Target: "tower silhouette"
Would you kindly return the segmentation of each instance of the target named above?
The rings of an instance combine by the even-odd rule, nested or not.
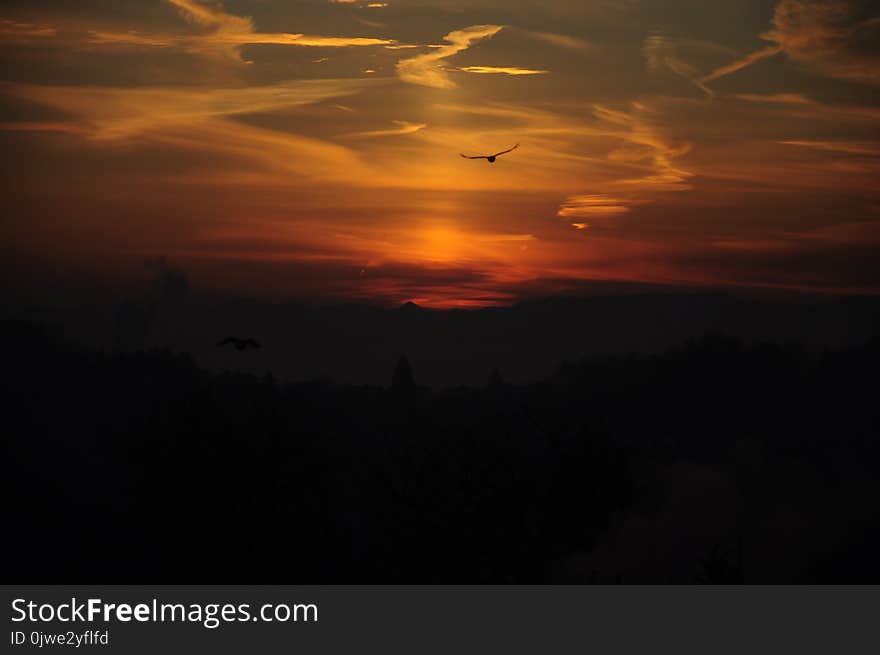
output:
[[[416,384],[410,363],[406,355],[401,355],[396,364],[393,372],[391,388],[393,392],[400,394],[412,394],[416,388]]]

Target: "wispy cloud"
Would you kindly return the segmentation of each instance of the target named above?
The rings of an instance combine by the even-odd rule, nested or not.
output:
[[[790,140],[786,141],[780,141],[781,144],[794,146],[823,151],[834,152],[874,157],[880,156],[880,143],[876,142],[821,141],[820,140]]]
[[[624,143],[607,155],[609,161],[633,163],[646,162],[648,166],[643,175],[609,181],[602,185],[611,192],[570,195],[557,210],[558,217],[569,219],[610,219],[629,213],[634,206],[656,202],[660,195],[665,193],[686,191],[691,188],[687,181],[693,174],[677,166],[673,161],[688,152],[690,144],[676,142],[665,137],[641,115],[646,109],[645,105],[635,104],[629,113],[598,105],[594,106],[594,113],[601,125],[605,124],[606,134],[620,138]],[[576,223],[572,222],[579,229],[585,229],[589,224]]]
[[[558,210],[557,215],[564,218],[597,218],[605,216],[614,216],[630,212],[629,201],[602,194],[586,194],[571,196],[566,199]]]
[[[629,180],[622,180],[621,184],[642,187],[647,190],[677,191],[690,190],[690,185],[686,182],[693,174],[676,166],[673,160],[688,153],[692,144],[667,138],[643,116],[645,107],[634,105],[632,112],[624,112],[597,105],[594,110],[596,117],[605,122],[624,129],[618,134],[624,141],[624,146],[610,152],[609,159],[619,161],[651,161],[653,170],[646,176]]]
[[[860,47],[859,44],[876,43],[880,36],[880,18],[859,19],[860,13],[856,4],[847,0],[782,0],[776,5],[773,21],[774,28],[761,36],[765,39],[777,43],[793,61],[824,75],[852,81],[874,84],[880,83],[880,57],[876,48]]]
[[[183,44],[185,40],[177,36],[158,34],[150,34],[132,31],[89,30],[87,34],[88,44],[102,46],[111,46],[115,45],[141,47],[170,47]]]
[[[88,42],[93,45],[144,47],[178,47],[194,53],[219,57],[238,62],[242,62],[241,47],[247,45],[283,45],[305,47],[354,47],[395,45],[395,40],[375,38],[308,35],[300,33],[277,33],[257,31],[254,21],[249,17],[238,16],[227,12],[219,5],[207,5],[195,0],[167,0],[187,22],[201,30],[202,34],[188,35],[160,33],[146,33],[135,31],[92,30],[88,32]]]
[[[305,47],[344,47],[389,46],[394,44],[394,40],[360,37],[331,37],[286,33],[218,34],[203,36],[181,36],[162,34],[141,33],[133,31],[120,32],[104,31],[89,31],[88,42],[93,45],[180,47],[190,52],[209,55],[219,55],[235,61],[242,61],[240,47],[246,45],[283,45]]]
[[[319,102],[352,94],[362,89],[365,82],[358,80],[308,80],[258,87],[230,88],[164,88],[72,87],[17,85],[8,89],[12,94],[74,115],[79,125],[95,139],[108,140],[129,138],[162,127],[194,125],[205,119],[229,117],[237,114],[265,112]]]
[[[253,20],[249,17],[243,17],[230,14],[222,9],[222,5],[208,6],[194,0],[168,0],[186,21],[207,31],[197,38],[188,40],[187,49],[205,54],[216,55],[236,61],[242,61],[240,46],[244,44],[243,38],[253,37],[256,31]]]
[[[586,52],[595,50],[597,46],[586,40],[572,36],[548,32],[520,30],[525,34],[531,38],[536,39],[557,47],[577,52]]]
[[[184,19],[193,24],[213,31],[219,34],[231,34],[235,35],[253,33],[255,29],[253,20],[249,17],[243,17],[230,14],[223,10],[222,5],[207,5],[195,0],[166,0],[176,7]]]
[[[687,80],[709,97],[714,97],[714,92],[699,77],[697,68],[680,58],[675,41],[662,35],[655,34],[647,37],[643,44],[643,53],[649,71],[655,72],[666,70]]]
[[[0,42],[9,44],[22,43],[53,37],[57,35],[57,30],[54,26],[27,22],[21,22],[5,19],[0,19]]]
[[[843,124],[857,124],[876,125],[880,120],[880,108],[869,105],[827,104],[819,102],[800,94],[736,94],[736,99],[752,103],[774,105],[789,114],[803,119],[833,122]]]
[[[398,127],[386,129],[356,132],[344,135],[349,138],[366,138],[390,136],[398,136],[412,134],[426,128],[427,124],[416,123],[400,120],[391,121]]]
[[[24,121],[16,122],[0,122],[0,130],[16,132],[39,132],[60,133],[79,136],[87,136],[92,133],[88,128],[71,121]]]
[[[711,72],[700,80],[702,84],[705,84],[736,72],[749,66],[759,61],[776,55],[782,52],[782,47],[777,45],[775,46],[769,46],[760,50],[753,52],[746,56],[731,63],[725,65]]]
[[[801,94],[737,94],[735,98],[749,102],[785,105],[809,105],[814,104],[812,100]]]
[[[875,49],[859,47],[859,43],[871,43],[880,38],[880,21],[877,17],[860,19],[855,3],[846,0],[781,0],[775,7],[771,30],[761,34],[761,38],[774,44],[761,49],[721,67],[701,79],[704,84],[744,69],[757,62],[784,52],[794,62],[822,75],[857,82],[873,84],[880,84],[880,58]]]
[[[399,76],[403,81],[414,84],[445,89],[452,88],[456,86],[443,66],[443,61],[469,48],[473,43],[493,36],[502,30],[505,26],[493,25],[477,25],[451,32],[443,38],[449,44],[435,47],[429,52],[410,58],[401,60],[397,64],[397,71]]]
[[[450,0],[389,9],[367,7],[371,0],[332,5],[325,0],[308,2],[291,14],[289,3],[250,0],[151,0],[148,12],[134,2],[88,1],[56,11],[17,0],[0,25],[0,42],[11,61],[0,89],[8,114],[1,121],[11,186],[28,191],[10,196],[12,209],[40,193],[41,201],[11,214],[15,229],[35,244],[65,254],[75,241],[113,258],[130,241],[165,253],[169,244],[216,260],[213,276],[235,279],[229,261],[309,263],[311,274],[343,296],[429,298],[485,304],[532,280],[600,278],[749,280],[751,260],[739,258],[719,275],[710,276],[720,252],[766,251],[768,262],[785,248],[762,249],[773,235],[846,220],[856,224],[879,222],[880,107],[869,91],[803,74],[785,77],[793,69],[869,84],[876,60],[874,8],[865,0],[773,0],[765,29],[747,28],[740,8],[692,13],[689,0],[665,3],[661,35],[653,2],[615,2],[629,8],[609,17],[583,13],[596,3],[535,3],[526,11],[498,0]],[[491,153],[519,142],[522,148],[495,167],[460,159],[457,152]],[[762,281],[811,275],[821,249],[802,263],[761,274]],[[707,242],[715,244],[708,262],[680,261],[676,253],[699,253]],[[709,32],[752,47],[736,51],[704,40]],[[455,15],[464,23],[516,21],[520,28],[478,24],[453,31]],[[376,47],[366,51],[298,51],[296,47]],[[844,248],[865,247],[864,235],[856,232]],[[593,35],[595,42],[532,28]],[[229,66],[256,51],[254,67]],[[709,23],[721,15],[731,20],[720,32]],[[277,82],[288,77],[351,77]],[[430,25],[443,25],[428,42],[424,30]],[[290,289],[308,284],[293,273]],[[722,80],[742,83],[722,93]],[[80,235],[88,222],[97,236]],[[832,283],[840,272],[823,273]]]
[[[502,74],[514,76],[527,75],[535,75],[546,74],[550,71],[544,70],[525,69],[514,67],[473,66],[468,66],[457,69],[466,72],[480,74]]]

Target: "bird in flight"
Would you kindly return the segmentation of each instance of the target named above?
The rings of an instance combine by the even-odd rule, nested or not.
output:
[[[231,343],[237,351],[242,351],[248,348],[252,348],[257,349],[261,347],[260,343],[252,338],[243,339],[230,336],[215,344],[219,347],[223,347]]]
[[[486,159],[490,163],[494,163],[499,156],[507,153],[511,152],[519,147],[520,143],[518,143],[511,148],[496,153],[491,155],[471,156],[459,153],[461,157],[467,159]]]

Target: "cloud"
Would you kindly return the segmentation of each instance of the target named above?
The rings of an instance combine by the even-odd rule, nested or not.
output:
[[[790,115],[807,120],[813,120],[855,125],[860,124],[875,126],[880,120],[880,108],[873,106],[867,106],[836,104],[826,104],[818,102],[800,94],[736,94],[736,99],[752,103],[775,105]]]
[[[104,30],[90,30],[87,34],[88,44],[102,46],[111,46],[116,45],[142,47],[170,47],[183,44],[183,39],[171,35],[153,34],[147,34],[134,31],[119,32]]]
[[[548,32],[542,32],[523,30],[521,31],[531,38],[565,49],[578,52],[585,52],[595,50],[596,47],[591,43],[583,39],[566,35]]]
[[[283,45],[305,47],[358,47],[395,45],[395,41],[390,39],[307,35],[300,33],[280,33],[258,32],[252,19],[231,14],[223,10],[222,5],[208,5],[192,0],[167,0],[187,22],[204,31],[199,35],[153,34],[131,31],[93,30],[88,32],[88,41],[91,45],[145,47],[179,47],[194,53],[242,62],[241,47],[247,45]]]
[[[37,40],[41,40],[57,36],[57,29],[53,26],[33,23],[21,22],[5,19],[0,19],[0,43],[12,44],[27,43]]]
[[[674,165],[673,160],[688,153],[691,147],[691,143],[675,141],[666,137],[642,115],[648,110],[644,105],[634,105],[632,112],[617,111],[597,104],[594,108],[594,113],[601,121],[625,128],[617,134],[624,140],[624,145],[608,154],[610,160],[628,162],[647,160],[653,164],[651,173],[645,177],[620,181],[624,185],[643,186],[648,189],[680,191],[691,189],[686,182],[693,174]]]
[[[293,133],[253,126],[236,119],[237,115],[306,105],[353,93],[367,83],[360,80],[309,80],[259,87],[228,89],[185,88],[75,87],[14,86],[14,94],[29,101],[61,111],[71,116],[66,124],[24,125],[28,128],[68,133],[82,138],[79,148],[85,158],[131,153],[134,158],[158,156],[167,163],[159,170],[148,168],[138,184],[153,183],[175,188],[254,187],[288,189],[317,182],[343,184],[348,188],[373,186],[389,182],[390,174],[383,168],[373,169],[351,149],[329,141]]]
[[[171,4],[175,6],[182,17],[191,24],[206,29],[207,33],[196,39],[190,49],[219,55],[237,61],[241,61],[240,47],[242,43],[238,39],[255,34],[255,27],[253,21],[250,17],[235,16],[224,11],[221,5],[212,6],[204,5],[194,0],[166,0]]]
[[[514,67],[469,66],[468,66],[457,69],[466,72],[480,74],[502,74],[514,76],[529,75],[534,75],[545,74],[550,71],[540,70],[526,69]]]
[[[16,132],[36,132],[59,133],[80,136],[89,136],[92,132],[86,127],[73,122],[55,121],[22,121],[20,122],[0,122],[0,130]]]
[[[726,284],[743,287],[761,287],[850,294],[877,294],[880,275],[876,253],[878,242],[878,230],[876,225],[841,224],[798,234],[788,234],[761,240],[747,239],[700,244],[696,247],[665,255],[680,276],[703,277],[702,284]]]
[[[576,195],[568,197],[563,203],[557,212],[557,216],[565,218],[599,218],[605,216],[616,216],[630,212],[629,201],[601,194],[591,194],[589,195]],[[577,226],[582,224],[572,224]]]
[[[220,4],[212,5],[206,5],[194,0],[167,0],[170,4],[174,5],[186,20],[196,25],[210,29],[218,33],[226,33],[233,34],[250,33],[255,31],[253,21],[250,17],[240,17],[225,12]]]
[[[310,36],[299,34],[260,34],[241,39],[240,44],[262,44],[291,45],[309,47],[357,47],[394,44],[392,40],[385,39],[354,37],[338,37]]]
[[[91,87],[86,86],[74,87],[23,85],[12,86],[7,90],[14,95],[73,114],[78,120],[78,124],[89,131],[93,138],[107,140],[127,138],[167,126],[184,126],[196,124],[203,120],[233,116],[237,114],[267,112],[279,109],[311,104],[352,94],[362,89],[366,82],[361,80],[302,80],[266,86],[237,88]]]
[[[367,223],[326,222],[307,219],[293,224],[288,220],[238,222],[212,229],[205,251],[211,256],[226,259],[241,258],[241,242],[249,243],[249,251],[245,256],[256,262],[294,262],[326,265],[316,277],[334,284],[333,294],[348,298],[362,296],[370,299],[393,297],[396,303],[409,300],[436,306],[483,306],[500,301],[511,302],[509,287],[516,282],[531,279],[532,274],[510,264],[521,261],[530,246],[539,242],[535,236],[526,232],[484,229],[476,226],[459,226],[454,222],[416,221],[409,219],[400,223],[386,222],[377,234],[372,220]]]
[[[395,41],[384,39],[353,37],[338,37],[310,36],[302,34],[279,33],[231,34],[218,34],[207,36],[180,36],[157,34],[148,34],[131,31],[125,32],[99,31],[92,30],[88,34],[88,42],[93,45],[116,45],[139,46],[182,47],[192,52],[208,54],[221,54],[237,61],[241,60],[239,47],[245,45],[285,45],[305,47],[356,47],[393,45]]]
[[[114,258],[130,238],[135,249],[178,257],[174,248],[197,250],[217,223],[239,226],[241,232],[224,245],[223,256],[288,259],[311,242],[320,252],[295,257],[322,257],[330,272],[341,270],[333,258],[342,257],[368,280],[385,265],[466,260],[467,267],[490,270],[491,276],[473,280],[474,290],[498,289],[496,276],[515,271],[525,276],[644,275],[644,247],[606,266],[601,237],[617,248],[677,245],[685,240],[733,238],[754,244],[772,232],[840,219],[876,222],[880,215],[876,185],[879,109],[868,91],[809,76],[784,77],[795,66],[818,70],[819,62],[796,63],[793,53],[804,50],[793,35],[817,32],[805,19],[781,16],[760,30],[733,22],[720,31],[760,54],[748,56],[700,41],[711,28],[683,4],[665,5],[661,21],[652,0],[606,21],[568,21],[537,5],[527,10],[455,0],[470,11],[455,13],[442,3],[420,3],[419,11],[371,9],[311,2],[306,13],[290,12],[281,3],[203,0],[176,3],[93,0],[37,11],[25,0],[14,0],[24,8],[0,26],[4,39],[29,39],[27,48],[6,48],[13,60],[1,90],[8,113],[0,123],[6,148],[14,230],[39,252],[92,248]],[[873,24],[854,14],[817,36],[823,63],[871,62]],[[308,46],[377,45],[374,51],[304,51],[282,46],[263,50],[265,65],[236,72],[200,57],[180,59],[186,51],[238,62],[260,43]],[[760,86],[744,86],[705,103],[718,81],[751,65],[761,68]],[[499,167],[463,161],[458,151],[493,152],[522,141],[522,148]],[[476,24],[486,22],[595,35],[595,45],[563,34]],[[426,280],[420,296],[442,281],[452,299],[472,296],[454,280]],[[355,17],[376,18],[384,11],[395,33],[359,27]],[[251,247],[258,220],[272,221],[264,236],[273,253]],[[545,78],[465,77],[528,72],[535,68],[561,72]],[[352,36],[387,36],[424,44],[409,52],[390,40],[348,40]],[[480,233],[536,235],[534,241],[481,240]],[[400,58],[399,79],[366,79],[365,68],[386,76]],[[287,76],[361,77],[276,83]],[[839,25],[861,25],[840,42]],[[761,52],[781,49],[786,50],[761,65]],[[778,40],[758,40],[757,32],[774,29]],[[741,7],[708,13],[743,17]],[[467,93],[440,93],[456,83]],[[538,81],[542,93],[515,93],[533,87]],[[658,82],[679,89],[671,98]],[[429,42],[423,34],[441,24]],[[648,32],[661,23],[663,35]]]
[[[476,25],[451,32],[443,38],[450,44],[433,47],[432,51],[415,57],[401,60],[397,64],[397,70],[399,77],[404,81],[412,84],[447,89],[456,87],[441,64],[444,60],[469,48],[473,43],[493,36],[502,30],[505,26],[493,25]]]
[[[601,124],[597,132],[618,137],[623,143],[607,155],[608,161],[628,163],[648,163],[647,171],[641,176],[606,181],[603,186],[610,193],[575,194],[566,198],[557,211],[557,216],[568,219],[605,219],[618,217],[630,212],[633,206],[656,202],[661,193],[688,191],[692,188],[687,181],[693,174],[676,166],[674,160],[690,151],[690,144],[677,142],[667,138],[643,116],[649,109],[643,104],[635,103],[629,113],[598,105],[594,106],[594,114]],[[572,221],[572,225],[579,229],[585,229],[592,224]]]
[[[774,28],[761,36],[765,39],[777,43],[793,61],[823,75],[858,82],[873,84],[880,84],[880,57],[876,48],[869,45],[880,39],[880,20],[876,17],[862,20],[858,19],[855,5],[845,0],[783,0],[776,5],[773,21]]]
[[[756,51],[744,57],[713,71],[701,79],[701,83],[705,84],[731,74],[752,65],[756,62],[779,54],[784,49],[780,46],[769,46],[761,50]]]
[[[399,120],[394,120],[393,123],[399,127],[389,129],[357,132],[345,135],[350,138],[367,138],[387,136],[396,136],[412,134],[426,128],[426,124],[415,123]]]
[[[788,105],[809,105],[814,104],[812,100],[800,94],[770,94],[766,95],[758,94],[737,94],[735,98],[749,102]]]
[[[774,44],[751,53],[710,73],[701,79],[704,84],[744,69],[757,62],[783,52],[794,62],[816,73],[830,77],[868,84],[880,84],[880,57],[870,45],[880,39],[880,17],[858,19],[855,4],[846,0],[781,0],[775,7],[771,30],[761,34],[761,38]]]
[[[781,144],[806,148],[816,150],[874,157],[880,157],[880,143],[874,142],[823,141],[813,140],[789,140],[787,141],[780,141]]]
[[[643,43],[643,53],[649,71],[655,72],[667,70],[689,81],[709,97],[714,97],[714,92],[703,83],[699,76],[696,68],[683,60],[678,55],[676,42],[669,38],[661,35],[655,34],[647,37]]]

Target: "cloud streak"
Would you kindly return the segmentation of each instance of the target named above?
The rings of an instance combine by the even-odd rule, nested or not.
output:
[[[57,30],[54,26],[27,22],[22,22],[6,19],[0,19],[0,43],[12,44],[19,43],[28,43],[54,37],[57,35]]]
[[[514,67],[475,66],[468,66],[457,69],[465,72],[479,74],[501,74],[514,76],[547,74],[550,71],[544,70],[527,69]]]
[[[613,219],[629,213],[634,206],[655,203],[662,193],[687,191],[692,188],[688,181],[693,174],[676,166],[673,160],[689,152],[690,143],[677,143],[665,137],[641,115],[648,109],[642,104],[635,104],[630,112],[617,111],[597,104],[594,108],[594,113],[600,124],[599,132],[604,128],[607,134],[615,136],[623,141],[623,145],[611,151],[606,158],[613,162],[635,163],[648,162],[650,166],[643,176],[607,181],[603,186],[614,193],[575,194],[566,198],[557,211],[557,216],[566,219]],[[582,230],[595,224],[572,221],[573,227]]]
[[[821,141],[813,140],[790,140],[788,141],[781,141],[782,144],[829,152],[835,152],[872,157],[880,157],[880,143],[874,142]]]
[[[228,13],[219,5],[208,5],[192,0],[165,0],[173,5],[184,19],[203,33],[195,35],[145,33],[134,31],[95,30],[88,31],[88,44],[102,46],[156,47],[176,47],[194,53],[242,63],[241,47],[248,45],[279,45],[305,47],[337,47],[393,46],[397,42],[391,39],[375,38],[308,35],[300,33],[286,33],[258,32],[251,18]]]
[[[595,50],[596,46],[590,42],[583,39],[566,35],[556,33],[535,31],[524,31],[527,36],[554,46],[576,52],[589,52]]]
[[[426,128],[427,124],[416,123],[400,120],[394,120],[393,122],[397,127],[388,129],[357,132],[344,135],[349,138],[368,138],[390,136],[399,136],[413,134]]]
[[[414,57],[401,60],[397,63],[396,70],[401,80],[413,84],[444,89],[452,89],[457,85],[452,81],[443,65],[443,61],[467,49],[474,43],[493,36],[502,30],[505,26],[497,25],[476,25],[451,32],[444,37],[448,44],[435,47],[429,52]]]
[[[643,44],[643,53],[649,71],[655,72],[667,70],[687,80],[709,97],[714,97],[714,92],[698,77],[698,71],[695,67],[681,59],[677,53],[676,43],[667,37],[655,34],[647,37]]]
[[[615,216],[630,212],[629,201],[602,194],[583,194],[568,197],[563,203],[557,212],[557,216],[564,218],[591,218]],[[576,226],[584,224],[572,224]],[[585,229],[581,227],[577,229]]]
[[[258,113],[311,104],[352,94],[362,89],[365,82],[358,80],[309,80],[257,87],[227,88],[178,88],[72,87],[17,85],[8,90],[14,95],[72,114],[80,127],[97,140],[115,140],[135,137],[141,134],[170,126],[191,126],[212,118],[224,118],[246,113]]]
[[[782,0],[776,7],[773,20],[774,28],[761,37],[767,40],[776,42],[793,61],[823,75],[851,81],[872,84],[880,84],[880,59],[875,48],[868,47],[860,48],[859,44],[876,43],[880,36],[880,21],[877,17],[860,20],[854,4],[845,0]]]
[[[704,84],[716,80],[748,67],[759,61],[775,56],[784,50],[781,46],[775,45],[753,52],[742,58],[718,68],[699,80]]]
[[[743,70],[760,61],[784,52],[790,60],[816,73],[826,76],[866,84],[880,84],[880,59],[875,48],[858,46],[878,41],[880,37],[880,17],[859,19],[855,5],[847,0],[782,0],[774,7],[773,28],[762,34],[761,38],[773,44],[719,68],[702,78],[703,84]]]
[[[239,275],[260,268],[274,282],[282,271],[310,271],[314,284],[289,273],[279,289],[315,299],[331,286],[339,296],[441,299],[450,303],[507,301],[521,288],[550,289],[543,280],[624,279],[749,281],[748,258],[736,257],[720,276],[712,276],[712,260],[722,253],[765,252],[769,261],[799,234],[845,221],[856,225],[879,224],[880,108],[869,84],[877,53],[871,5],[837,0],[777,0],[747,9],[723,6],[699,12],[691,1],[650,2],[625,2],[626,12],[588,15],[570,2],[533,3],[526,9],[498,0],[398,3],[391,9],[361,9],[369,0],[339,5],[271,0],[210,0],[45,1],[11,0],[0,22],[0,41],[10,61],[0,81],[7,195],[7,251],[62,267],[90,249],[105,272],[130,253],[190,253],[228,290],[262,294],[270,286]],[[814,276],[806,259],[761,277],[832,285],[847,274],[828,270]],[[493,167],[462,160],[457,153],[498,151],[519,141],[522,149]],[[756,30],[748,23],[759,9],[774,22]],[[707,262],[676,257],[699,252],[713,243]],[[740,51],[705,40],[723,33]],[[356,20],[379,16],[388,24],[365,27]],[[831,231],[815,231],[817,243],[831,242]],[[542,29],[590,36],[588,41]]]

